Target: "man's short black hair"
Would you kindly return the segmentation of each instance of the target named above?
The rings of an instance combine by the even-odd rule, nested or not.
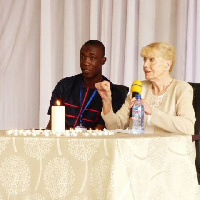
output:
[[[103,56],[105,56],[105,47],[103,43],[101,41],[97,40],[89,40],[83,44],[83,46],[87,45],[91,45],[100,47],[102,50]]]

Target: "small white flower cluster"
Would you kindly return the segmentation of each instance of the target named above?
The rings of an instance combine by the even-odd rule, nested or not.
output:
[[[6,133],[7,135],[20,136],[36,136],[40,135],[43,131],[41,129],[37,130],[34,129],[30,130],[19,130],[15,129],[13,130],[7,130]]]
[[[49,130],[43,130],[39,129],[35,130],[36,129],[28,130],[16,130],[18,129],[11,130],[7,130],[6,133],[7,135],[12,136],[47,136],[45,137],[52,136],[58,136],[56,137],[64,136],[68,137],[71,136],[75,137],[79,135],[86,136],[95,136],[110,135],[114,135],[114,132],[110,131],[106,129],[102,130],[104,131],[99,130],[95,130],[89,129],[89,130],[77,127],[78,128],[67,130],[64,131],[66,132],[57,132]]]
[[[92,136],[90,135],[95,136],[110,135],[114,135],[114,132],[110,131],[106,129],[102,130],[104,131],[98,130],[90,130],[92,129],[88,130],[85,132],[83,132],[83,135],[86,136]]]

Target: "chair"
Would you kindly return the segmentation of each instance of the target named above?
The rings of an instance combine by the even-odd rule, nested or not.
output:
[[[189,83],[193,88],[194,92],[193,101],[193,105],[195,113],[196,118],[195,127],[195,135],[199,134],[200,136],[200,83],[193,83],[189,82]],[[200,183],[200,140],[196,140],[195,142],[196,148],[196,164],[197,174],[199,185]]]
[[[129,88],[127,86],[123,85],[115,85],[120,91],[125,99],[129,91]]]

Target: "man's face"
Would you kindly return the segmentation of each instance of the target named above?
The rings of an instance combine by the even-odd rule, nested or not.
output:
[[[80,51],[80,65],[82,72],[83,76],[87,78],[91,78],[95,77],[100,74],[102,74],[102,65],[105,63],[106,59],[103,55],[103,52],[101,47],[93,45],[83,45]]]

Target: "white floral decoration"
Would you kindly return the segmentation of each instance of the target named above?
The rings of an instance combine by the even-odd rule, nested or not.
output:
[[[6,149],[7,145],[10,140],[10,138],[8,137],[1,137],[0,140],[0,145],[1,143],[0,148],[0,154]]]
[[[46,154],[50,152],[51,147],[52,147],[55,140],[54,138],[24,138],[24,147],[25,151],[29,156],[38,160],[40,160],[40,169],[37,182],[35,188],[36,191],[38,187],[40,182],[42,171],[42,159],[45,158]]]
[[[56,157],[48,163],[44,171],[44,181],[46,190],[50,193],[50,197],[53,199],[60,198],[65,198],[66,196],[67,195],[71,193],[73,184],[75,179],[74,176],[74,172],[72,168],[68,159],[64,158],[60,158]]]
[[[33,193],[35,194],[30,194],[27,196],[26,196],[24,200],[45,200],[44,196],[43,198],[39,193]]]
[[[102,159],[95,163],[95,164],[93,168],[92,169],[90,176],[90,182],[97,199],[106,199],[107,194],[104,192],[108,190],[109,179],[110,175],[111,167],[110,161],[106,159]]]
[[[86,167],[85,168],[85,174],[83,182],[81,187],[79,191],[79,193],[82,193],[84,187],[87,180],[88,172],[88,162],[97,151],[97,149],[99,146],[100,142],[99,140],[87,139],[78,140],[76,139],[72,139],[70,140],[69,141],[69,150],[71,155],[72,155],[79,160],[85,162]]]
[[[8,200],[10,196],[11,195],[17,195],[25,191],[26,191],[30,184],[30,170],[24,158],[20,157],[22,156],[11,155],[11,156],[5,158],[0,169],[0,178],[2,186],[4,187],[8,194]]]

